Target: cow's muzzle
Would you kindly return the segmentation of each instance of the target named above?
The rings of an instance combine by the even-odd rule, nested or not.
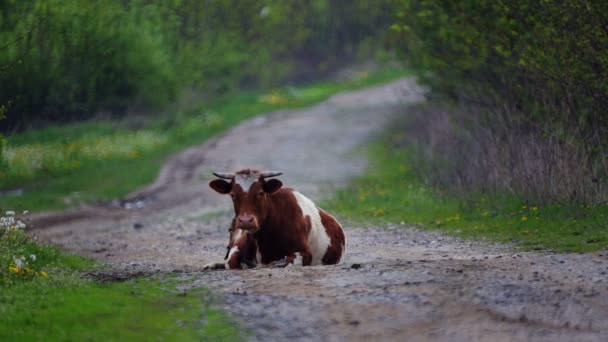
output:
[[[259,228],[258,222],[255,216],[251,215],[240,215],[237,217],[236,224],[236,228],[239,229],[254,231],[254,232],[258,230]]]

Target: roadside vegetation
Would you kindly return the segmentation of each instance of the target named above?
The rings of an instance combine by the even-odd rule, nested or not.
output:
[[[497,189],[535,202],[583,204],[592,205],[608,201],[608,73],[608,33],[606,29],[608,2],[563,2],[519,0],[506,3],[494,2],[426,0],[405,0],[399,2],[396,22],[393,26],[403,58],[420,76],[420,81],[432,89],[430,99],[442,108],[443,114],[430,113],[426,119],[418,118],[417,123],[432,139],[418,138],[419,143],[428,145],[426,156],[430,163],[443,162],[446,172],[436,174],[441,185],[455,184],[464,186],[472,191]]]
[[[459,237],[487,239],[491,241],[513,244],[527,250],[548,250],[564,252],[592,252],[608,248],[608,204],[548,203],[542,201],[528,200],[507,191],[476,192],[449,187],[436,187],[434,174],[425,167],[419,151],[408,144],[403,122],[393,125],[394,129],[362,151],[367,155],[370,161],[368,172],[363,176],[356,178],[344,189],[338,191],[333,198],[322,204],[343,219],[365,224],[415,225],[423,229],[437,229]]]
[[[218,98],[208,105],[202,105],[197,109],[145,120],[135,117],[126,118],[122,120],[90,121],[27,131],[10,136],[1,156],[3,166],[0,172],[0,188],[5,190],[18,189],[17,194],[0,196],[0,209],[21,211],[65,208],[86,202],[119,198],[152,181],[168,156],[194,144],[198,144],[245,119],[267,112],[280,109],[301,107],[319,102],[340,91],[365,87],[395,79],[404,75],[404,69],[397,67],[387,67],[373,72],[363,71],[353,74],[349,80],[319,82],[305,86],[280,88],[266,92],[244,90]]]
[[[7,212],[0,219],[0,314],[3,318],[0,322],[0,340],[13,341],[40,341],[90,340],[97,341],[120,340],[148,341],[152,339],[175,341],[217,340],[226,341],[240,340],[241,334],[229,317],[213,308],[211,295],[202,289],[194,289],[188,292],[179,292],[176,288],[177,280],[173,277],[164,275],[127,279],[115,282],[97,282],[83,275],[93,270],[104,271],[104,266],[85,258],[61,252],[53,247],[42,246],[25,233],[27,226],[25,215]]]

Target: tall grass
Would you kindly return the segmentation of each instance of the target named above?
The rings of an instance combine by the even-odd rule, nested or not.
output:
[[[55,174],[71,170],[76,170],[89,160],[103,160],[129,158],[135,158],[139,155],[159,147],[167,143],[168,139],[166,134],[156,131],[146,131],[122,132],[105,136],[92,136],[86,135],[73,140],[68,140],[62,143],[48,143],[44,144],[34,143],[17,146],[6,145],[1,155],[2,162],[5,166],[0,174],[0,178],[16,178],[31,179],[42,173]]]
[[[412,134],[424,135],[424,132],[414,132],[404,129],[404,122],[395,122],[391,131],[366,149],[371,164],[366,174],[353,180],[345,189],[339,190],[334,198],[322,204],[341,218],[365,223],[400,225],[416,225],[425,229],[437,229],[460,237],[489,239],[493,241],[512,243],[526,249],[577,252],[585,252],[602,250],[608,248],[608,204],[545,203],[541,200],[536,201],[505,190],[499,190],[493,183],[492,190],[476,191],[471,187],[456,184],[455,179],[461,176],[454,170],[441,170],[451,167],[446,163],[440,163],[434,160],[432,164],[436,169],[430,168],[428,157],[433,155],[421,155],[421,149],[410,144]],[[460,154],[469,152],[446,147],[451,152],[457,154],[453,159],[458,159]],[[439,183],[436,178],[441,174],[451,177]],[[437,151],[429,148],[426,152]],[[444,152],[438,152],[442,157]],[[452,179],[452,184],[446,181]]]
[[[472,192],[509,193],[531,202],[540,203],[560,203],[568,202],[588,204],[608,202],[608,155],[590,155],[586,149],[566,137],[548,133],[532,123],[518,118],[507,109],[495,110],[490,116],[476,106],[420,107],[410,112],[404,124],[403,144],[414,149],[419,158],[415,168],[418,174],[434,186],[451,191],[464,199]]]

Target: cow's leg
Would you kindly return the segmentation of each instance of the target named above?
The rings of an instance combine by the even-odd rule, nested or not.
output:
[[[299,253],[301,257],[301,262],[302,266],[310,266],[312,262],[312,254],[309,249],[307,249],[304,251],[299,252]]]
[[[240,269],[242,268],[241,261],[241,253],[238,246],[233,246],[229,251],[227,260],[225,264],[225,268],[228,269]]]
[[[206,264],[203,268],[203,270],[212,270],[225,269],[226,267],[225,263],[221,262],[223,263],[212,263]]]
[[[280,268],[287,267],[293,265],[310,266],[312,262],[312,254],[307,251],[302,252],[298,252],[288,255],[283,258],[279,260],[274,261],[268,264],[267,267],[276,267]]]

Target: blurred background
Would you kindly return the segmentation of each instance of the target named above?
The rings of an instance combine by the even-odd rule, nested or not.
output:
[[[2,2],[0,62],[2,67],[0,97],[6,119],[0,124],[6,133],[52,123],[81,120],[102,115],[118,117],[128,113],[163,109],[190,94],[206,98],[241,88],[267,88],[288,83],[302,83],[329,77],[339,66],[386,59],[386,52],[395,49],[388,45],[385,37],[391,22],[393,7],[390,1],[332,1],[326,0],[304,1],[187,1],[91,1],[11,1]]]

